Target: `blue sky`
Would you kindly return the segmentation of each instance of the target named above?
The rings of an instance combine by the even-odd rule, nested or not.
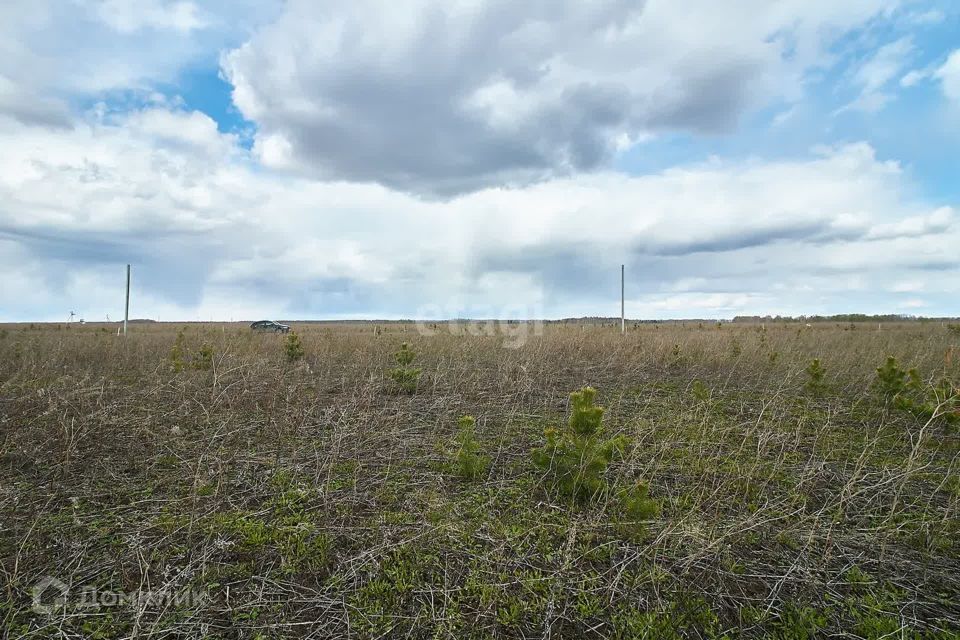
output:
[[[341,3],[161,0],[13,1],[0,10],[0,146],[0,321],[65,319],[71,309],[93,321],[120,316],[124,264],[134,264],[134,315],[164,319],[487,317],[614,315],[619,311],[619,264],[628,265],[627,314],[637,318],[728,317],[739,314],[899,313],[957,316],[960,293],[960,5],[916,0],[733,0],[729,3],[610,0],[538,3],[413,1],[396,6],[364,1]]]

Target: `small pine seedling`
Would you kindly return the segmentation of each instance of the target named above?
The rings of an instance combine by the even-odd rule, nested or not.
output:
[[[402,343],[400,348],[394,355],[396,363],[403,367],[411,365],[415,359],[416,355],[414,351],[410,347],[408,343]]]
[[[805,385],[805,390],[812,395],[819,396],[825,392],[827,387],[824,380],[826,371],[822,365],[820,359],[814,359],[806,369],[808,379]]]
[[[949,379],[943,378],[936,384],[925,382],[916,368],[905,370],[899,366],[894,356],[889,356],[883,365],[877,368],[877,376],[872,386],[887,404],[891,403],[895,408],[909,412],[924,420],[939,418],[951,426],[960,424],[960,393]]]
[[[169,357],[172,369],[176,373],[183,372],[185,365],[184,361],[185,353],[185,338],[183,330],[179,330],[176,340],[169,353]]]
[[[191,365],[195,370],[210,370],[213,365],[213,361],[214,351],[213,347],[208,344],[203,344],[196,355],[192,358]]]
[[[606,440],[602,438],[602,419],[604,408],[593,405],[597,390],[587,387],[571,394],[572,410],[566,430],[547,428],[544,433],[547,442],[541,447],[533,450],[531,454],[534,463],[546,471],[548,484],[561,495],[578,500],[588,500],[598,497],[606,490],[604,475],[615,454],[622,453],[628,442],[623,435]]]
[[[695,400],[702,403],[708,401],[710,397],[710,390],[699,380],[694,380],[691,388],[692,394]]]
[[[292,330],[286,337],[284,341],[284,352],[287,360],[291,363],[297,362],[303,358],[305,354],[305,351],[301,339],[297,333]]]
[[[416,355],[407,343],[403,343],[400,348],[393,356],[399,367],[390,370],[389,375],[400,392],[413,393],[416,391],[421,373],[421,369],[410,367],[415,359]]]
[[[474,480],[485,474],[489,459],[480,453],[481,448],[475,437],[475,420],[473,416],[466,415],[459,418],[459,432],[456,438],[455,443],[457,450],[454,456],[454,464],[458,474],[465,480]]]
[[[618,494],[623,515],[627,519],[633,521],[649,520],[659,515],[660,507],[658,502],[648,497],[649,487],[646,482],[640,481],[631,487],[620,490]]]
[[[743,352],[743,348],[740,342],[735,338],[731,340],[730,347],[731,356],[735,358],[740,357]]]
[[[908,383],[908,372],[902,369],[894,356],[888,356],[884,364],[876,369],[877,376],[873,384],[873,388],[888,402],[892,400],[907,389]]]

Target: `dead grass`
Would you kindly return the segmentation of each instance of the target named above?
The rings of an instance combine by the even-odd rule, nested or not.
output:
[[[785,637],[960,637],[960,437],[943,424],[884,407],[870,390],[875,370],[889,353],[929,378],[946,374],[960,381],[959,340],[940,324],[757,326],[684,324],[640,325],[621,338],[616,327],[553,325],[518,349],[501,348],[501,338],[451,334],[443,327],[429,338],[402,324],[298,324],[306,357],[288,363],[280,336],[256,335],[237,324],[137,325],[125,340],[96,325],[5,325],[0,337],[0,627],[11,638],[583,637],[656,638]],[[632,447],[609,471],[614,487],[645,479],[662,509],[651,522],[623,523],[606,503],[572,506],[546,492],[528,453],[542,442],[543,428],[566,420],[568,392],[586,385],[597,387],[608,433],[631,437]],[[462,414],[476,415],[475,433],[490,463],[479,481],[464,481],[450,464],[450,448]],[[388,373],[400,343],[409,342],[423,371],[416,394],[391,394]],[[70,604],[48,615],[31,611],[31,587],[47,575],[71,585]],[[74,601],[83,586],[106,592],[150,592],[156,600],[82,609]],[[804,390],[805,369],[815,357],[825,366],[827,391],[815,397]],[[175,373],[168,355],[184,325],[185,368]],[[204,344],[213,348],[209,369],[189,366]]]

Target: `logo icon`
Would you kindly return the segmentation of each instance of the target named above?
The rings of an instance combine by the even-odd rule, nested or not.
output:
[[[66,605],[67,596],[69,589],[68,585],[56,578],[49,576],[45,576],[34,585],[31,591],[32,595],[32,609],[35,613],[42,614],[51,614],[59,609],[63,609]]]

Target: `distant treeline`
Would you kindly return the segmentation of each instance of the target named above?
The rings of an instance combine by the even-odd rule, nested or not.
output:
[[[732,321],[736,323],[795,322],[815,323],[820,322],[835,322],[854,323],[859,322],[880,323],[914,321],[927,322],[935,321],[954,320],[953,318],[930,318],[919,316],[896,314],[870,315],[866,314],[838,314],[836,315],[822,316],[818,315],[793,317],[789,316],[736,316]]]

